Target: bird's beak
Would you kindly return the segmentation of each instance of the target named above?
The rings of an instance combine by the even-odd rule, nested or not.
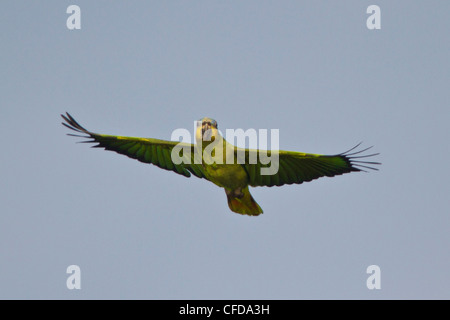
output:
[[[212,133],[211,126],[205,123],[202,127],[202,137],[203,141],[211,141]]]

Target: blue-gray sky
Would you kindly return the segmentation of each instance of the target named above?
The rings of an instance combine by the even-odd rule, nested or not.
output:
[[[449,132],[450,29],[448,1],[243,1],[3,1],[0,13],[0,97],[1,182],[0,187],[0,298],[39,299],[386,299],[450,299],[449,172],[447,168]],[[93,149],[66,134],[58,114],[68,111],[87,128],[101,133],[169,139],[174,128],[192,128],[193,121],[207,115],[217,120],[220,128],[280,129],[280,149],[327,154],[343,152],[360,141],[380,152],[381,170],[322,179],[300,185],[269,188],[255,188],[250,191],[265,213],[258,217],[242,216],[229,211],[224,191],[203,179],[188,178],[109,152]],[[373,3],[381,7],[381,30],[366,29],[366,8]],[[66,289],[66,268],[73,263],[81,268],[81,290]],[[73,3],[81,7],[81,30],[66,29],[67,9]],[[368,290],[366,267],[375,264],[381,268],[381,290]]]

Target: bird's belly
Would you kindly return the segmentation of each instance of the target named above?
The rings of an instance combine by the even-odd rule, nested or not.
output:
[[[233,188],[243,187],[248,184],[248,176],[245,170],[241,165],[237,164],[216,164],[212,165],[206,165],[204,169],[209,180],[217,185],[221,187],[235,189]]]

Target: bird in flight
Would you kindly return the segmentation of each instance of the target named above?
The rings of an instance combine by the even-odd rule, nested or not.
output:
[[[83,135],[73,134],[68,135],[86,138],[85,143],[98,143],[92,147],[102,148],[122,154],[142,162],[155,165],[163,169],[172,171],[186,177],[194,176],[208,180],[220,187],[225,189],[229,208],[234,212],[245,215],[256,216],[264,212],[253,198],[249,191],[249,187],[265,186],[269,187],[308,182],[321,177],[331,177],[351,172],[366,171],[365,169],[379,170],[373,166],[380,165],[379,162],[368,161],[365,159],[379,154],[362,154],[371,148],[355,151],[360,144],[345,152],[334,155],[325,155],[287,151],[264,151],[267,156],[274,156],[276,152],[277,171],[270,174],[263,174],[263,168],[269,168],[271,164],[261,160],[259,156],[261,151],[256,149],[239,148],[227,142],[219,132],[217,122],[209,118],[199,119],[196,131],[196,144],[185,143],[149,138],[127,137],[94,133],[84,129],[69,113],[61,115],[64,120],[63,125]],[[173,154],[179,155],[183,162],[174,160]],[[205,150],[209,148],[213,150],[208,154]],[[228,160],[230,155],[233,161]]]

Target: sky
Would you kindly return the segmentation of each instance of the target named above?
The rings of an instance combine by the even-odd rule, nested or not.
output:
[[[450,57],[449,1],[268,1],[4,1],[0,13],[0,144],[0,299],[450,299],[450,247],[449,150]],[[97,133],[168,139],[176,128],[193,129],[193,121],[206,116],[216,119],[220,129],[279,129],[279,149],[322,154],[338,154],[363,141],[361,148],[372,146],[382,164],[379,171],[353,173],[297,185],[251,188],[251,193],[265,213],[254,218],[230,212],[224,191],[204,179],[187,178],[117,154],[79,144],[61,124],[60,113],[69,112],[86,128]],[[74,3],[81,8],[81,29],[68,30],[66,9]],[[381,29],[367,29],[368,5],[379,5]],[[78,265],[80,289],[68,289],[68,266]],[[378,265],[380,289],[368,289],[368,266]]]

